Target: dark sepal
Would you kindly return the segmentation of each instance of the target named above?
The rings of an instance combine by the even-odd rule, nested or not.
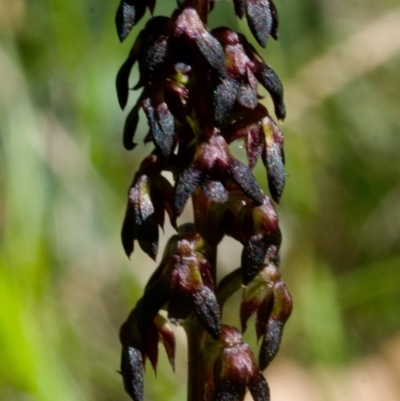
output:
[[[270,401],[270,393],[268,384],[265,378],[261,372],[260,372],[250,379],[248,383],[248,387],[254,401]]]
[[[279,30],[279,18],[277,9],[275,5],[272,0],[269,1],[270,5],[271,13],[273,21],[272,27],[271,30],[271,36],[276,40],[278,40]]]
[[[213,401],[243,401],[245,396],[246,390],[246,385],[241,385],[228,379],[220,379],[217,384],[214,394]]]
[[[266,325],[264,331],[264,335],[259,356],[259,363],[260,369],[264,370],[269,364],[278,352],[282,337],[284,326],[291,313],[293,304],[291,296],[282,279],[273,285],[274,299],[274,304]]]
[[[226,75],[226,69],[224,52],[222,47],[218,40],[210,34],[194,8],[188,7],[181,12],[175,13],[176,17],[174,27],[174,33],[175,37],[182,37],[189,42],[194,42],[199,51],[205,58],[210,65],[212,67],[217,71],[220,76],[225,77]]]
[[[259,65],[259,69],[256,76],[259,81],[269,93],[273,101],[275,109],[275,114],[279,120],[284,120],[286,116],[286,109],[283,98],[284,93],[283,86],[278,76],[274,70],[269,66],[262,61]]]
[[[284,327],[284,323],[274,320],[269,320],[266,326],[266,333],[262,341],[259,354],[259,365],[261,370],[265,370],[276,355],[279,349]]]
[[[243,284],[246,285],[254,278],[263,264],[266,254],[268,247],[268,245],[263,235],[253,235],[244,246],[241,257],[242,276],[243,280]]]
[[[123,247],[125,252],[129,259],[134,249],[134,241],[136,238],[134,226],[129,218],[125,217],[122,228],[121,233],[121,239]]]
[[[234,4],[235,14],[236,14],[238,18],[242,19],[245,13],[246,9],[246,0],[234,0]]]
[[[156,105],[152,104],[151,98],[147,98],[142,101],[143,108],[147,116],[153,139],[155,145],[161,152],[164,157],[168,158],[172,152],[174,144],[174,118],[165,102],[162,102]]]
[[[121,109],[125,108],[128,99],[129,91],[129,78],[131,70],[138,58],[139,51],[141,46],[144,34],[144,31],[141,31],[136,40],[134,45],[131,50],[129,56],[123,64],[118,72],[116,80],[116,87],[119,105],[120,105]]]
[[[147,254],[155,261],[158,251],[158,246],[159,236],[158,223],[153,213],[152,215],[145,219],[140,226],[137,232],[137,239],[140,246],[143,251]],[[164,215],[164,211],[162,208],[162,212]]]
[[[269,0],[247,0],[246,14],[249,27],[252,33],[259,44],[263,47],[265,47],[271,32],[273,24],[273,20]]]
[[[249,84],[243,83],[239,88],[237,95],[237,97],[238,103],[244,107],[248,108],[253,109],[257,106],[258,101],[258,97],[257,90],[256,90]]]
[[[216,340],[219,338],[220,334],[221,318],[221,314],[220,307],[215,296],[214,292],[206,286],[202,286],[201,289],[190,295],[194,306],[194,310],[200,322],[206,331]]]
[[[131,150],[135,148],[137,144],[133,142],[133,140],[137,127],[139,120],[139,106],[137,103],[132,109],[128,115],[126,119],[123,134],[123,144],[126,150]]]
[[[137,327],[142,334],[146,332],[147,329],[153,321],[157,314],[171,296],[171,291],[170,284],[167,277],[162,275],[147,286],[143,295],[137,305],[138,310]]]
[[[201,53],[212,67],[216,70],[221,77],[226,77],[227,74],[226,69],[224,52],[222,47],[218,40],[213,37],[207,30],[201,36],[195,39],[197,46]]]
[[[283,136],[276,124],[269,118],[265,117],[262,122],[265,139],[265,146],[264,151],[262,154],[262,159],[264,164],[267,168],[268,182],[270,192],[273,199],[278,203],[282,194],[286,177],[284,166]]]
[[[217,85],[214,93],[215,120],[218,126],[223,123],[227,118],[230,112],[235,104],[238,93],[239,84],[233,79],[228,77],[220,81],[222,82]]]
[[[203,183],[202,188],[203,192],[210,201],[218,203],[223,203],[227,201],[229,196],[229,194],[225,187],[223,186],[221,182],[217,181],[207,180]]]
[[[155,259],[156,254],[153,252],[157,250],[158,232],[157,222],[154,221],[154,206],[151,200],[150,190],[151,186],[151,178],[145,174],[141,175],[136,175],[135,179],[129,191],[127,208],[121,234],[123,245],[128,258],[133,250],[133,241],[140,238],[139,244],[144,251],[151,257]],[[132,244],[128,244],[131,240]]]
[[[146,10],[147,2],[143,0],[121,0],[121,1],[116,13],[115,22],[117,30],[118,35],[121,42],[127,37],[133,27],[143,16]]]
[[[239,161],[233,158],[232,158],[228,164],[227,168],[227,172],[231,179],[241,188],[245,195],[252,199],[257,203],[261,205],[264,199],[264,195],[251,171],[249,168]]]
[[[158,354],[158,350],[159,334],[154,324],[150,324],[146,331],[142,336],[142,346],[143,364],[145,367],[146,358],[149,359],[154,371],[157,372]]]
[[[174,191],[174,203],[175,215],[179,216],[182,212],[188,199],[191,195],[196,189],[202,183],[204,179],[204,173],[198,168],[194,165],[190,166],[181,173],[176,181]]]
[[[143,397],[143,368],[142,351],[132,346],[128,345],[129,346],[123,346],[122,350],[121,363],[121,373],[123,380],[125,391],[129,394],[133,401],[142,401]]]
[[[168,42],[166,33],[169,20],[169,18],[160,16],[159,17],[155,17],[150,20],[143,31],[146,36],[143,42],[144,42],[143,48],[140,55],[139,62],[139,66],[140,78],[138,84],[133,88],[136,89],[152,81],[152,79],[163,63],[168,55]]]

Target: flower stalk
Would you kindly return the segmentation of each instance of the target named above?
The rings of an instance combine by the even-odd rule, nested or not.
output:
[[[134,139],[141,108],[144,112],[150,127],[144,142],[153,144],[154,148],[141,164],[128,191],[128,202],[121,235],[125,252],[130,258],[136,242],[155,261],[158,254],[159,227],[164,228],[165,211],[177,233],[168,242],[158,266],[146,286],[142,296],[120,330],[122,348],[121,373],[125,389],[133,401],[143,401],[143,369],[147,359],[156,369],[159,341],[163,344],[171,365],[175,370],[175,341],[172,325],[183,325],[188,339],[188,401],[208,401],[243,400],[248,389],[256,401],[268,401],[270,397],[268,385],[261,371],[267,367],[278,351],[284,326],[291,312],[292,300],[279,271],[281,235],[273,201],[279,203],[285,182],[283,143],[283,135],[266,108],[259,102],[258,85],[262,85],[270,94],[278,120],[284,120],[286,112],[283,97],[283,88],[278,76],[243,35],[225,27],[208,30],[207,17],[215,5],[212,0],[178,0],[177,8],[170,17],[153,16],[138,35],[127,59],[119,70],[116,82],[119,104],[124,109],[128,102],[130,72],[136,62],[139,66],[139,80],[133,89],[142,89],[140,96],[128,115],[124,128],[123,145],[130,151],[136,146]],[[278,38],[278,14],[272,0],[234,0],[234,11],[239,18],[245,17],[258,44],[264,48],[269,37]],[[261,343],[258,361],[238,330],[222,323],[222,311],[226,300],[241,288],[243,293],[240,313],[243,333],[250,315],[256,314],[256,334]],[[148,8],[153,15],[156,0],[122,0],[115,16],[119,40],[124,40]],[[240,267],[229,274],[217,285],[217,247],[226,234],[243,245]],[[271,201],[262,191],[252,172],[259,157],[266,168]],[[246,164],[236,159],[229,150],[229,144],[237,140],[244,140],[248,159]],[[177,221],[191,197],[193,206],[194,222],[178,225]],[[165,171],[173,174],[174,183],[170,183],[164,176]],[[165,309],[167,317],[159,313]]]

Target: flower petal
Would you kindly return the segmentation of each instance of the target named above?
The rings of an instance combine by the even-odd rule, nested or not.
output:
[[[187,201],[190,196],[202,182],[204,179],[204,173],[199,169],[194,166],[190,166],[182,172],[179,176],[175,184],[175,188],[174,205],[175,213],[178,217],[182,213]]]
[[[278,76],[274,70],[269,66],[263,62],[259,64],[259,71],[257,77],[260,82],[269,93],[273,101],[275,109],[275,114],[279,120],[284,120],[286,116],[286,110],[283,98],[284,91],[283,86]]]
[[[164,157],[168,158],[172,152],[174,143],[174,120],[173,116],[169,110],[167,104],[163,102],[155,106],[152,102],[151,98],[147,98],[142,101],[143,108],[147,116],[149,123],[154,143],[160,150]]]
[[[146,10],[147,2],[142,0],[121,0],[121,1],[116,13],[115,22],[117,30],[118,35],[121,42],[126,38],[133,27],[143,16]]]
[[[272,311],[265,328],[265,333],[260,350],[259,357],[259,365],[262,370],[266,368],[278,352],[283,332],[284,326],[292,311],[292,299],[290,294],[286,287],[285,283],[281,280],[275,284],[273,288],[274,294],[274,303]]]
[[[147,254],[154,260],[155,260],[158,252],[159,232],[158,226],[158,222],[153,218],[154,214],[144,220],[138,229],[137,234],[137,239],[140,246],[143,251]]]
[[[250,169],[242,163],[236,159],[232,158],[229,162],[227,168],[227,173],[237,185],[241,188],[245,195],[254,200],[257,204],[262,204],[264,199],[264,195],[259,186]]]
[[[224,79],[218,84],[214,92],[215,114],[215,120],[217,125],[221,124],[226,120],[236,101],[238,88],[238,83],[234,80],[228,77]]]
[[[214,293],[214,292],[204,285],[200,290],[195,292],[191,297],[194,305],[195,312],[202,325],[212,337],[216,340],[220,337],[221,315],[220,308]]]
[[[219,203],[223,203],[227,201],[229,196],[228,192],[224,186],[218,181],[207,180],[203,183],[202,188],[204,193],[207,197],[207,198],[213,202]]]
[[[137,144],[133,142],[133,140],[137,127],[139,120],[139,107],[137,103],[132,109],[128,115],[126,119],[123,134],[123,144],[126,150],[131,150],[135,148]]]
[[[263,47],[265,47],[271,31],[273,24],[273,20],[269,0],[247,0],[246,14],[250,30],[259,44]]]
[[[250,379],[248,385],[251,394],[254,401],[269,401],[270,399],[270,393],[268,384],[265,378],[260,371],[259,373]]]
[[[171,326],[167,319],[165,319],[162,315],[158,314],[154,320],[154,323],[160,335],[160,339],[163,344],[167,354],[167,356],[173,370],[175,370],[175,355],[176,345],[175,336]]]
[[[263,235],[253,235],[248,241],[245,245],[242,252],[241,259],[242,274],[243,280],[243,284],[246,285],[254,278],[263,264],[266,254],[268,246]]]
[[[263,153],[262,158],[264,163],[267,168],[268,182],[269,187],[272,198],[278,203],[282,194],[285,182],[286,176],[284,168],[283,136],[283,135],[274,122],[269,117],[265,117],[262,121],[262,125],[265,137],[265,150]]]
[[[133,401],[142,401],[143,397],[143,367],[142,352],[138,349],[132,346],[123,346],[122,350],[121,365],[121,373],[123,380],[125,391],[129,394]]]
[[[201,36],[195,39],[197,46],[201,53],[212,67],[216,70],[221,77],[225,77],[227,73],[226,72],[225,58],[222,46],[209,32],[205,31]]]

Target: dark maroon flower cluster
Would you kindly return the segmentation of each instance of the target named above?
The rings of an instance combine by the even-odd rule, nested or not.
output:
[[[126,390],[134,401],[143,400],[143,369],[146,359],[156,368],[158,356],[158,342],[162,343],[174,369],[175,341],[171,323],[182,325],[187,333],[189,344],[189,400],[194,401],[243,400],[247,388],[256,401],[269,400],[269,388],[261,372],[270,362],[278,351],[284,325],[291,312],[292,302],[278,269],[281,238],[277,215],[272,201],[263,193],[252,172],[259,156],[266,168],[269,190],[273,201],[279,202],[285,182],[283,136],[267,109],[259,102],[258,85],[262,85],[271,96],[277,118],[282,121],[286,115],[282,85],[277,75],[244,36],[225,27],[209,31],[206,17],[215,5],[212,0],[178,0],[178,6],[171,17],[153,17],[138,35],[128,57],[117,75],[117,92],[121,109],[128,105],[130,70],[138,63],[139,79],[133,89],[143,89],[126,120],[123,137],[124,146],[129,150],[135,147],[134,138],[141,108],[147,118],[149,129],[144,141],[153,143],[154,149],[143,161],[128,192],[128,203],[122,230],[122,243],[129,258],[136,242],[155,261],[158,253],[159,227],[164,228],[165,210],[177,234],[169,240],[160,263],[145,288],[143,295],[121,328],[120,335],[122,350],[121,372]],[[240,18],[246,16],[250,29],[258,43],[264,47],[269,37],[278,38],[278,15],[272,0],[234,0],[235,13]],[[256,335],[262,340],[258,363],[237,329],[221,323],[222,308],[228,297],[243,287],[241,318],[243,332],[250,315],[256,313]],[[216,262],[217,246],[225,235],[231,236],[243,245],[240,267],[216,284]],[[117,31],[122,42],[148,9],[153,13],[156,0],[121,0],[116,17]],[[247,164],[242,163],[230,151],[229,144],[237,140],[244,141],[247,154]],[[190,198],[193,202],[194,222],[177,226],[177,220]],[[173,174],[174,185],[164,175],[165,171]],[[165,309],[167,317],[159,313]]]

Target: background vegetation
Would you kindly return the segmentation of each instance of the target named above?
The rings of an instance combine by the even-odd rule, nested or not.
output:
[[[114,87],[115,76],[142,24],[123,45],[119,44],[113,23],[117,0],[0,0],[0,399],[7,401],[106,401],[127,400],[118,373],[119,357],[118,328],[138,298],[154,265],[138,248],[130,262],[125,257],[118,237],[125,207],[125,193],[141,158],[151,150],[142,144],[130,153],[123,149],[121,135],[125,114],[119,110]],[[279,74],[286,88],[288,118],[284,125],[288,179],[279,211],[284,238],[282,270],[295,301],[294,313],[287,326],[280,355],[268,371],[273,400],[398,400],[400,396],[400,35],[400,7],[397,0],[335,0],[275,0],[281,16],[280,42],[270,42],[263,55]],[[146,401],[185,400],[185,346],[183,333],[177,329],[179,348],[177,370],[174,375],[162,354],[157,379],[149,366],[146,375]],[[247,25],[234,19],[232,2],[221,0],[212,15],[211,26],[227,25],[248,33]],[[222,272],[238,266],[240,247],[228,240],[222,245],[219,259]],[[176,3],[159,1],[155,13],[168,15]],[[226,318],[237,323],[237,295]],[[255,170],[263,189],[267,188],[263,168]],[[255,346],[252,327],[245,336]],[[142,117],[142,137],[148,132]],[[189,209],[180,221],[191,217]],[[238,154],[244,150],[235,144]]]

